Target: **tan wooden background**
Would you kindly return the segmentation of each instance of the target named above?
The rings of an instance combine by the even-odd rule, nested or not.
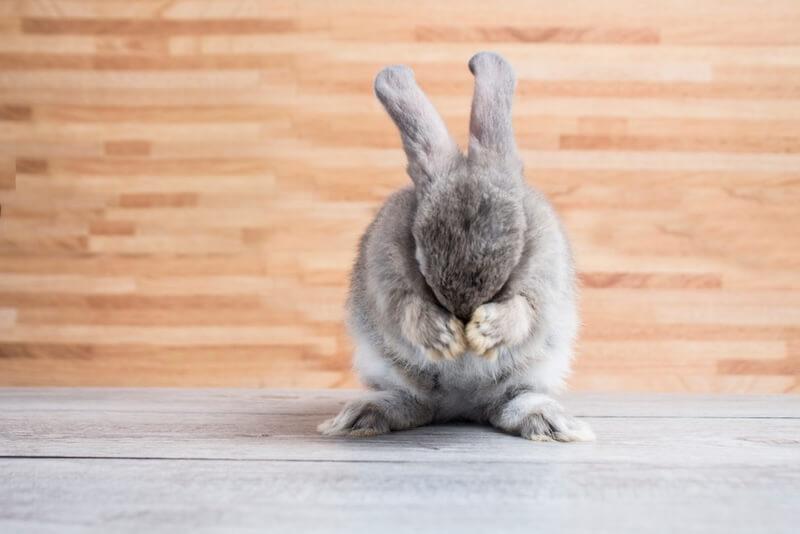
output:
[[[409,63],[463,145],[473,83],[465,62],[479,49],[494,49],[506,55],[519,72],[515,122],[530,181],[547,191],[562,214],[573,241],[582,278],[584,324],[573,388],[610,390],[800,392],[800,2],[586,0],[550,2],[400,2],[204,0],[2,0],[0,14],[0,385],[350,386],[349,344],[341,323],[346,280],[357,239],[385,196],[408,181],[397,134],[372,94],[372,76],[388,63]]]

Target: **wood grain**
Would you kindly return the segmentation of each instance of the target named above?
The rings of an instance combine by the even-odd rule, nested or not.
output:
[[[800,401],[797,396],[571,395],[563,402],[591,423],[598,433],[598,442],[578,444],[534,443],[478,426],[440,425],[366,439],[322,438],[314,429],[317,422],[335,413],[344,401],[359,394],[353,391],[0,388],[0,528],[21,532],[128,530],[227,532],[298,532],[492,531],[529,532],[531,528],[563,532],[673,532],[688,525],[696,532],[793,532],[800,489]]]
[[[465,2],[409,3],[170,0],[68,0],[52,2],[14,0],[0,4],[0,385],[86,385],[344,387],[357,384],[349,365],[351,346],[341,321],[348,274],[359,235],[389,192],[408,183],[398,136],[371,92],[372,76],[386,63],[409,63],[461,144],[465,144],[472,85],[466,62],[479,49],[494,49],[509,57],[519,75],[514,124],[530,182],[545,190],[559,210],[574,244],[582,285],[583,330],[572,388],[601,390],[724,392],[800,392],[800,4],[794,0],[665,2],[646,10],[633,0],[553,2]]]

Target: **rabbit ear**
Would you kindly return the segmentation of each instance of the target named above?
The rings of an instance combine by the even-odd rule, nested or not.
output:
[[[416,83],[413,72],[410,68],[400,65],[385,67],[376,77],[374,85],[376,95],[400,131],[404,148],[408,158],[408,172],[416,186],[425,186],[437,177],[447,173],[461,157],[461,153],[437,111]]]
[[[511,110],[516,81],[513,69],[503,57],[493,52],[480,52],[472,57],[468,67],[475,77],[474,92],[471,111],[470,124],[469,158],[471,162],[481,159],[487,159],[505,161],[518,159],[512,124]]]

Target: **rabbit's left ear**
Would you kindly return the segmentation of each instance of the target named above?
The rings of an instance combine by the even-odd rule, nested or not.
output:
[[[408,172],[416,187],[423,190],[433,181],[448,174],[454,165],[463,158],[457,144],[450,135],[442,119],[432,104],[417,84],[411,69],[400,64],[383,69],[376,77],[374,86],[376,95],[400,131],[404,148],[408,158]]]
[[[517,164],[518,158],[512,124],[512,103],[516,82],[514,71],[508,62],[501,56],[492,52],[481,52],[470,58],[469,67],[475,78],[474,91],[470,121],[469,162],[504,162]]]

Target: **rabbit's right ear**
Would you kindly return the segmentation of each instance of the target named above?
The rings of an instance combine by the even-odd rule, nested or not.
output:
[[[423,188],[438,177],[446,175],[462,156],[458,148],[437,111],[417,84],[412,69],[401,65],[388,66],[378,73],[374,85],[376,95],[400,131],[404,148],[408,159],[408,172],[415,185]]]
[[[513,132],[511,111],[516,82],[516,77],[510,64],[500,55],[492,52],[481,52],[470,58],[469,67],[475,78],[474,93],[471,112],[469,149],[468,160],[472,162],[501,162],[515,164],[519,161]]]

